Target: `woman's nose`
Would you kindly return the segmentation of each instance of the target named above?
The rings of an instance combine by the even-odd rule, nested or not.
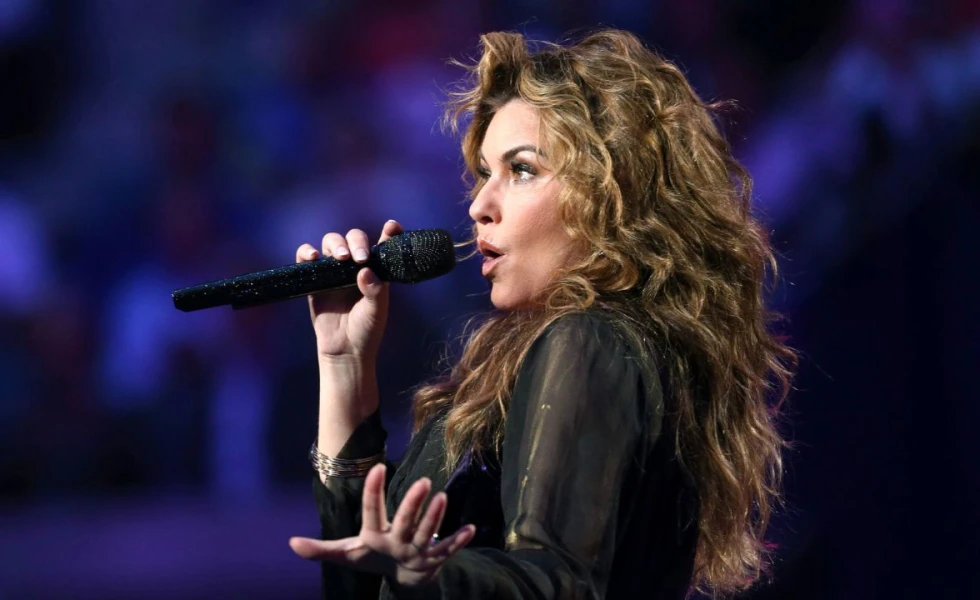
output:
[[[469,208],[469,214],[476,223],[484,224],[499,222],[499,191],[495,182],[491,180],[487,180],[479,190]]]

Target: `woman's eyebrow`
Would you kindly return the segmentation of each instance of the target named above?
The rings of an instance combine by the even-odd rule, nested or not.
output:
[[[525,151],[530,151],[536,154],[541,154],[536,146],[529,144],[524,144],[512,148],[503,154],[501,158],[501,162],[507,162],[514,158],[519,153]]]
[[[514,147],[506,151],[501,157],[500,162],[508,162],[521,152],[526,151],[531,151],[540,156],[544,157],[544,153],[540,151],[537,147],[532,144],[523,144]],[[482,162],[487,162],[481,150],[479,157]]]

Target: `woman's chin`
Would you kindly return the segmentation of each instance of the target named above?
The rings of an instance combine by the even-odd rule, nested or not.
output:
[[[499,287],[497,285],[491,289],[490,299],[493,306],[496,310],[504,312],[511,312],[521,310],[532,310],[541,308],[541,302],[535,302],[532,297],[509,294]]]
[[[506,289],[499,285],[491,284],[490,301],[496,310],[509,312],[519,308],[519,303],[515,301],[512,295],[508,294]]]
[[[510,310],[510,309],[505,297],[502,297],[502,294],[498,293],[495,288],[491,288],[490,299],[491,303],[496,310],[502,311],[506,311]]]

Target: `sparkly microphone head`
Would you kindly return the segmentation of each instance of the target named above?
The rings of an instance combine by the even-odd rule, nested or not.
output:
[[[401,283],[415,283],[444,275],[453,269],[456,261],[454,243],[449,233],[439,229],[424,229],[405,232],[394,236],[376,246],[372,251],[370,266],[382,280]]]

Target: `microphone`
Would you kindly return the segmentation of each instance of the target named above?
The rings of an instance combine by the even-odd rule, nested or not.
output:
[[[352,259],[342,261],[328,257],[302,263],[297,263],[175,290],[172,294],[175,308],[187,312],[229,304],[234,309],[240,309],[328,290],[354,286],[359,269],[369,267],[383,282],[414,283],[438,277],[452,271],[456,261],[454,243],[449,233],[438,228],[402,232],[371,248],[369,260],[361,265]]]

